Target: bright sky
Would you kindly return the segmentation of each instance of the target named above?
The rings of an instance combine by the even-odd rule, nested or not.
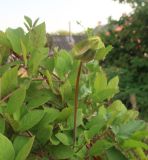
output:
[[[132,11],[131,7],[130,6],[126,4],[122,4],[122,5],[117,2],[115,2],[112,0],[0,0],[0,30],[4,30],[8,27],[10,27],[15,28],[19,26],[23,26],[23,16],[26,15],[34,19],[38,17],[40,18],[40,22],[45,21],[46,23],[46,27],[48,32],[54,32],[58,30],[68,30],[68,22],[71,21],[71,27],[73,32],[78,32],[83,30],[83,28],[79,26],[76,22],[77,21],[81,21],[81,22],[86,28],[89,27],[95,27],[100,20],[102,24],[103,24],[107,23],[107,19],[110,15],[111,16],[116,19],[118,19],[122,14],[123,13],[128,13]]]

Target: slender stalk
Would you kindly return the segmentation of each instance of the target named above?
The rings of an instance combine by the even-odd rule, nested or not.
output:
[[[18,54],[13,51],[12,50],[12,54],[17,58],[18,58],[18,59],[23,61],[23,57],[18,55]]]
[[[7,100],[13,93],[12,91],[11,93],[1,99],[0,98],[0,103],[1,103]]]
[[[56,74],[52,73],[52,74],[56,79],[61,80]]]
[[[26,133],[27,133],[29,137],[33,137],[33,135],[30,131],[26,131]]]
[[[77,76],[75,84],[75,97],[74,104],[75,102],[74,111],[74,144],[73,144],[75,147],[77,132],[77,117],[78,103],[78,97],[79,87],[79,83],[81,71],[82,65],[82,61],[81,61],[78,68]]]

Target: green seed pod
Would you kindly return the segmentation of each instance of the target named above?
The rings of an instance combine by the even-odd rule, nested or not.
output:
[[[96,51],[100,48],[103,48],[104,46],[104,45],[100,38],[98,37],[91,37],[93,38],[89,38],[85,40],[84,40],[81,42],[77,44],[73,47],[72,52],[75,58],[80,60],[84,62],[87,62],[93,60],[95,56]]]
[[[90,49],[89,49],[85,52],[84,53],[84,54],[76,56],[75,58],[80,60],[84,62],[88,62],[92,60],[92,58],[93,60],[96,52],[96,50]]]

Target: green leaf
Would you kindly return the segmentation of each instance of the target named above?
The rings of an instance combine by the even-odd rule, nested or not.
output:
[[[27,99],[28,105],[27,103],[28,108],[33,108],[31,109],[36,108],[37,108],[42,105],[49,101],[54,101],[55,99],[55,97],[53,93],[46,89],[39,89],[41,90],[31,89],[30,87],[30,90],[28,94],[27,95]]]
[[[103,153],[108,149],[112,147],[114,145],[112,143],[106,140],[98,140],[91,148],[89,152],[91,156],[97,156]]]
[[[23,57],[25,64],[26,67],[27,65],[27,51],[26,47],[21,39],[21,45]]]
[[[71,145],[73,141],[72,142],[72,137],[71,137],[68,135],[64,133],[58,133],[55,135],[59,141],[65,145]]]
[[[31,150],[34,140],[35,137],[28,138],[30,137],[17,136],[14,141],[13,145],[16,152],[16,156],[15,160],[26,160],[26,159],[28,156]]]
[[[140,141],[139,141],[132,139],[127,139],[129,140],[125,140],[122,146],[127,149],[136,148],[140,147],[141,148],[146,149],[144,150],[148,150],[148,145],[147,144]]]
[[[6,30],[7,37],[11,43],[12,47],[15,53],[16,51],[17,54],[21,54],[22,53],[21,44],[21,40],[24,40],[25,38],[24,32],[22,28],[13,29],[9,28]]]
[[[96,135],[100,133],[100,131],[104,125],[104,123],[102,124],[99,125],[99,124],[94,125],[91,127],[90,128],[88,131],[84,131],[85,138],[88,143],[90,143],[90,140]]]
[[[69,81],[68,80],[60,87],[60,91],[62,96],[63,101],[66,100],[64,101],[69,101],[67,100],[72,99],[72,87]]]
[[[79,158],[80,160],[84,160],[86,157],[87,152],[87,148],[88,147],[84,146],[76,153],[77,159]]]
[[[33,26],[34,27],[36,27],[37,22],[38,24],[39,18],[38,18],[34,21]]]
[[[41,64],[44,59],[48,56],[48,50],[50,49],[46,48],[39,48],[39,49],[32,51],[31,57],[29,61],[29,62],[28,66],[29,64],[29,69],[32,74],[36,73],[38,69],[38,68]]]
[[[13,92],[13,93],[9,99],[7,106],[7,111],[12,114],[13,113],[17,112],[15,111],[20,111],[20,109],[24,101],[26,93],[26,89],[23,87],[20,88]]]
[[[1,76],[8,70],[14,66],[20,65],[21,64],[20,61],[13,61],[15,62],[11,62],[7,64],[1,66],[0,69],[0,76]]]
[[[10,42],[7,37],[6,33],[5,33],[1,31],[0,32],[0,44],[6,47],[11,48],[11,46]]]
[[[52,81],[52,76],[48,70],[46,70],[46,75],[48,82],[49,86],[53,92],[54,93],[56,93],[54,88],[53,79]]]
[[[143,130],[141,129],[145,128],[145,122],[141,120],[132,120],[134,121],[130,121],[127,123],[122,125],[116,130],[115,135],[116,133],[118,137],[123,139],[127,139],[132,136],[132,134],[139,130]]]
[[[68,146],[63,145],[60,145],[56,146],[55,147],[53,146],[50,150],[51,154],[54,158],[58,160],[59,158],[59,160],[66,159],[71,159],[69,158],[73,156],[73,153],[74,155],[73,149],[72,149]]]
[[[31,28],[32,26],[32,21],[28,16],[24,16],[24,18],[29,25]]]
[[[0,32],[0,64],[6,64],[7,59],[10,53],[11,44],[10,43],[7,37],[6,33],[5,33],[1,31]]]
[[[132,137],[135,139],[141,139],[148,138],[148,130],[144,130],[142,131],[138,131],[134,133]]]
[[[5,117],[10,125],[16,133],[17,130],[19,125],[17,121],[15,120],[14,119],[10,114],[6,113],[5,112]]]
[[[77,116],[77,127],[81,125],[83,125],[83,114],[82,109],[78,109]],[[73,129],[74,127],[74,113],[73,111],[67,121],[67,125],[69,129]]]
[[[31,128],[37,124],[42,119],[44,115],[44,111],[42,110],[35,110],[31,111],[23,116],[22,119],[21,119],[19,124],[20,124],[19,130],[21,131],[25,131]]]
[[[94,83],[94,88],[96,91],[97,92],[101,91],[105,89],[106,89],[107,85],[107,79],[104,73],[103,72],[102,70],[101,72],[97,72],[96,75],[96,77]]]
[[[100,61],[100,60],[104,60],[107,54],[111,51],[113,47],[110,45],[105,48],[102,48],[98,49],[96,53],[95,58],[96,59]]]
[[[6,137],[0,133],[0,160],[14,160],[15,154],[15,152],[12,144],[10,140]]]
[[[91,127],[90,128],[88,131],[85,131],[85,137],[88,142],[96,135],[98,135],[103,127],[105,126],[105,121],[99,121],[99,123],[95,125],[94,125]]]
[[[107,87],[110,88],[117,89],[118,91],[119,86],[118,88],[119,78],[117,75],[116,77],[112,78],[109,82]]]
[[[71,107],[67,107],[63,109],[59,114],[57,118],[58,121],[63,121],[67,119],[68,119],[68,116],[69,118],[72,113],[72,108]]]
[[[42,127],[46,126],[51,123],[52,123],[58,118],[59,114],[59,110],[58,110],[54,108],[45,108],[44,111],[45,113],[43,117],[37,126],[38,126],[39,129],[42,129]]]
[[[48,115],[48,123],[51,123],[56,120],[59,115],[59,110],[58,110],[54,108],[45,108],[45,110],[44,110],[47,116],[46,115],[46,120]]]
[[[96,78],[94,84],[94,89],[96,90],[96,94],[95,92],[93,96],[95,98],[93,99],[100,101],[100,102],[106,99],[109,99],[113,97],[113,95],[117,93],[119,89],[118,90],[118,86],[119,78],[117,76],[110,80],[107,86],[107,80],[105,74],[103,72],[99,72],[98,74],[97,72]]]
[[[122,151],[117,150],[117,149],[113,147],[107,150],[107,156],[108,160],[129,160],[120,152]]]
[[[3,75],[1,79],[1,84],[0,82],[1,87],[0,85],[1,89],[1,95],[2,97],[8,94],[14,90],[17,86],[18,82],[17,79],[17,75],[18,67],[14,67],[14,68],[7,70]]]
[[[50,73],[52,73],[54,69],[54,57],[49,57],[47,58],[43,61],[42,61],[41,65],[42,67],[47,69],[49,72]]]
[[[142,148],[139,147],[135,149],[135,151],[138,156],[138,158],[139,156],[141,160],[147,160],[147,156]]]
[[[73,63],[71,55],[66,51],[64,50],[60,50],[58,53],[58,54],[55,59],[55,69],[56,73],[60,76],[59,77],[64,79],[65,75],[69,73],[72,68],[72,63]]]
[[[116,89],[104,89],[104,90],[97,92],[92,95],[94,101],[101,102],[106,99],[110,99],[112,96],[113,95],[118,92],[117,91]]]
[[[109,117],[108,124],[112,124],[112,122],[117,120],[118,122],[117,118],[120,117],[121,119],[121,115],[122,116],[127,112],[127,108],[125,106],[120,100],[117,100],[113,102],[108,108],[108,115]],[[118,123],[117,121],[116,123]],[[120,121],[119,122],[120,124]]]
[[[1,116],[0,118],[0,133],[4,134],[5,130],[5,121]]]
[[[10,49],[4,46],[1,46],[0,44],[0,66],[2,64],[6,64],[8,57],[10,53]]]
[[[29,34],[30,44],[31,50],[38,48],[41,48],[45,46],[46,40],[46,36],[45,23],[42,23],[38,25],[31,30],[28,34]]]
[[[37,138],[40,142],[41,144],[45,144],[49,139],[50,141],[50,139],[52,135],[53,130],[53,126],[51,125],[44,126],[46,125],[42,126],[42,128],[39,128],[39,129],[36,136],[37,136]]]
[[[50,141],[52,145],[59,145],[60,141],[53,135],[50,137]]]
[[[107,119],[106,114],[107,116],[106,111],[106,110],[104,106],[102,106],[99,108],[99,112],[98,115],[91,119],[86,125],[86,127],[90,130],[86,131],[85,132],[85,137],[87,140],[88,141],[94,137],[96,135],[98,135],[101,130],[106,124]]]
[[[65,61],[62,57],[58,57],[55,62],[55,69],[57,73],[60,77],[64,78],[66,73],[69,69],[67,66],[66,62]]]
[[[24,24],[27,30],[30,31],[30,27],[27,25],[28,24],[24,22]]]
[[[133,109],[129,110],[126,110],[128,111],[124,114],[123,118],[122,116],[124,122],[128,122],[128,121],[137,119],[139,114],[139,112],[135,110],[131,110]]]
[[[108,112],[110,113],[114,112],[119,113],[128,111],[127,110],[127,109],[123,103],[119,100],[117,100],[113,102],[108,108]]]

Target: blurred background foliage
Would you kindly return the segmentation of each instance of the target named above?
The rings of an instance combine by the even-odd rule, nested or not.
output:
[[[114,20],[110,17],[107,25],[101,30],[95,29],[95,34],[99,34],[103,39],[106,44],[110,44],[114,47],[108,57],[104,63],[107,69],[106,69],[111,77],[115,74],[119,74],[120,80],[120,88],[121,92],[117,96],[124,101],[129,108],[134,107],[139,110],[141,114],[141,118],[148,120],[148,62],[148,0],[114,0],[123,3],[130,3],[133,8],[133,12],[129,15],[124,14],[119,20]]]

